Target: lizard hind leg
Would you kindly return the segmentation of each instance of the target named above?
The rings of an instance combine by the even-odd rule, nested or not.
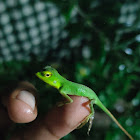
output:
[[[92,121],[90,120],[94,120],[90,118],[95,118],[93,117],[94,115],[92,113],[90,114],[85,118],[83,119],[85,120],[82,120],[81,124],[76,128],[79,129],[82,127],[89,121],[89,122],[91,125],[88,125],[91,127],[87,129],[92,129],[91,128],[92,124]],[[91,130],[89,130],[89,131],[90,131]]]
[[[93,123],[94,117],[95,112],[93,106],[95,100],[91,100],[90,105],[91,112],[89,118],[89,125],[87,134],[89,135],[89,133],[91,129]]]
[[[91,129],[94,118],[94,107],[93,109],[94,100],[91,100],[90,105],[91,112],[81,123],[77,128],[78,129],[82,127],[88,122],[89,122],[89,125],[87,134],[89,135],[89,133]]]
[[[91,117],[89,119],[89,125],[87,134],[89,135],[89,133],[91,129],[93,123],[94,117],[94,113],[92,113]]]

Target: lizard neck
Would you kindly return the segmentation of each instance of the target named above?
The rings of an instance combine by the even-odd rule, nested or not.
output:
[[[59,75],[57,79],[58,80],[52,81],[57,84],[54,84],[57,86],[53,86],[59,90],[61,89],[68,80],[60,75]]]

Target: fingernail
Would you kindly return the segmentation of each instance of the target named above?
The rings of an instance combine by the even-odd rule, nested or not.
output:
[[[23,101],[24,102],[27,104],[34,110],[35,106],[35,98],[32,93],[31,93],[27,91],[23,90],[24,91],[20,91],[16,98],[19,100]]]

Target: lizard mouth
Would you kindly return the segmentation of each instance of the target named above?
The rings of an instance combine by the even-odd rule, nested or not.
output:
[[[36,76],[41,79],[42,75],[39,71],[38,73],[37,71]]]
[[[42,72],[37,72],[35,75],[40,79],[44,81],[44,73]]]

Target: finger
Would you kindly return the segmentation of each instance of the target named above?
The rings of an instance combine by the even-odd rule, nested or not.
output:
[[[59,108],[55,108],[55,109],[51,111],[52,112],[48,114],[45,120],[45,122],[50,132],[54,135],[59,138],[61,138],[69,133],[79,126],[83,120],[84,120],[86,116],[88,116],[90,112],[89,105],[89,100],[86,98],[85,97],[71,96],[71,98],[75,101],[71,104],[68,104],[64,106]]]
[[[8,112],[8,114],[11,120],[17,123],[25,123],[33,121],[36,117],[37,115],[37,111],[35,97],[36,91],[33,85],[27,82],[21,82],[18,86],[11,94],[7,100],[6,98],[6,105]]]
[[[75,129],[84,119],[90,112],[89,106],[88,105],[89,101],[87,98],[75,96],[71,96],[71,97],[74,101],[73,103],[65,105],[61,107],[55,107],[43,118],[45,119],[41,119],[32,125],[24,134],[24,139],[28,140],[32,138],[32,139],[37,140],[47,140],[45,139],[57,140],[61,138],[69,133]],[[22,134],[21,138],[23,136]],[[23,135],[23,130],[22,133]]]

